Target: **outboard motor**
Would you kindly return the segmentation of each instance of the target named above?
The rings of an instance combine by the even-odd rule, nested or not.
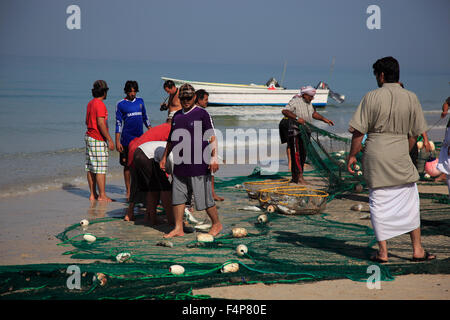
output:
[[[270,86],[274,87],[279,88],[280,86],[275,78],[271,77],[273,78],[271,78],[266,82],[266,86],[268,87],[272,87]]]
[[[329,89],[329,86],[325,83],[322,81],[320,81],[316,87],[316,89]]]
[[[329,91],[329,96],[333,99],[339,103],[343,103],[345,99],[345,96],[340,94],[336,92],[333,92],[325,82],[321,81],[320,81],[316,87],[316,89],[328,89]]]

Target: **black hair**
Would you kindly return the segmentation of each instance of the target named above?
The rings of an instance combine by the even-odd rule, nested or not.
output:
[[[96,98],[103,97],[105,94],[109,89],[106,82],[103,80],[98,80],[94,82],[93,87],[91,91],[94,98]]]
[[[394,58],[390,56],[389,57],[385,57],[376,61],[373,65],[373,70],[375,75],[379,75],[384,72],[384,79],[386,83],[395,83],[399,81],[400,71],[399,65],[398,61]]]
[[[206,90],[202,89],[200,89],[195,92],[196,96],[196,101],[195,101],[196,103],[199,99],[200,100],[204,99],[204,95],[209,96],[209,94]]]
[[[131,92],[131,89],[133,89],[136,91],[134,92],[139,92],[139,89],[137,81],[133,81],[129,80],[125,83],[124,92],[127,93]]]
[[[171,80],[166,80],[163,86],[163,88],[169,88],[169,89],[175,86],[175,83]]]

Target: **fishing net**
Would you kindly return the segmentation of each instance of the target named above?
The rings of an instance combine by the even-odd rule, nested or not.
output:
[[[73,259],[74,263],[47,264],[0,267],[0,299],[173,299],[178,300],[211,298],[194,293],[199,288],[260,283],[297,283],[336,279],[348,279],[365,282],[369,277],[368,267],[375,264],[368,259],[376,247],[376,240],[368,218],[367,190],[357,194],[353,191],[357,185],[365,186],[361,176],[348,174],[342,161],[350,149],[350,140],[309,125],[303,137],[308,142],[308,162],[312,166],[304,175],[314,186],[273,185],[290,179],[290,173],[282,171],[267,177],[258,167],[250,176],[215,178],[215,190],[227,200],[217,203],[224,230],[210,243],[197,237],[205,232],[194,228],[181,237],[164,240],[161,232],[171,231],[167,225],[148,227],[142,222],[143,208],[136,208],[136,222],[125,222],[122,215],[108,216],[91,219],[85,227],[76,222],[58,234],[59,246],[67,249],[64,255]],[[425,263],[410,262],[410,240],[408,234],[396,238],[389,246],[392,258],[388,264],[379,265],[380,281],[391,281],[398,275],[413,273],[448,274],[450,269],[449,221],[450,205],[431,196],[421,198],[423,242],[439,259]],[[290,199],[296,199],[297,203],[288,207],[298,211],[292,214],[268,210],[273,201],[277,206]],[[191,226],[209,221],[205,212],[194,211]],[[250,198],[246,188],[258,186],[258,199]],[[177,264],[184,268],[184,273],[172,274],[169,268]],[[365,202],[365,208],[360,211],[351,211],[351,205]],[[245,229],[244,236],[238,238],[232,233],[235,228]],[[234,272],[223,272],[224,266],[234,263]],[[158,213],[162,219],[165,213],[160,207]],[[299,208],[298,199],[307,203]]]
[[[308,123],[304,126],[299,126],[303,142],[306,147],[308,160],[315,170],[309,173],[325,181],[326,190],[330,195],[329,201],[340,194],[353,191],[358,187],[360,188],[365,186],[365,182],[362,173],[362,151],[356,155],[357,161],[355,168],[355,174],[350,174],[347,169],[346,160],[350,151],[351,143],[351,139],[339,136],[335,134],[319,128]]]

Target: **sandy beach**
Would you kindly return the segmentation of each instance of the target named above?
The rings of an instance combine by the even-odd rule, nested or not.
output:
[[[126,207],[123,182],[119,177],[107,180],[107,194],[118,201],[110,203],[88,202],[88,189],[86,185],[75,186],[67,185],[60,189],[38,192],[24,196],[5,198],[0,200],[0,211],[3,213],[0,218],[0,252],[3,258],[2,265],[20,265],[58,263],[67,264],[82,264],[92,262],[84,259],[75,259],[63,254],[69,248],[58,245],[62,242],[55,237],[66,228],[84,219],[92,219],[104,217],[120,217],[124,215]],[[275,284],[267,285],[263,283],[214,287],[195,289],[191,294],[198,295],[208,295],[213,298],[234,299],[279,300],[329,300],[391,300],[430,300],[446,300],[450,298],[450,274],[411,274],[395,277],[395,281],[383,281],[380,289],[368,289],[366,283],[344,279],[291,284]],[[370,226],[370,220],[366,218],[368,212],[367,193],[331,201],[325,211],[329,215],[329,219],[341,222]],[[437,255],[439,260],[449,260],[448,235],[423,235],[423,243],[426,248]],[[399,237],[391,242],[392,263],[409,261],[410,255],[408,234]],[[249,175],[254,166],[223,166],[221,176]],[[447,189],[444,184],[419,184],[420,192],[447,194]],[[235,211],[237,205],[248,204],[255,205],[245,198],[238,204],[227,199],[218,204],[219,212]],[[139,228],[145,228],[145,233],[157,238],[169,231],[169,226],[163,226],[156,229],[140,225]],[[355,203],[363,203],[363,210],[357,213],[349,209]],[[429,206],[432,200],[422,200],[423,207]],[[201,213],[196,212],[196,216],[200,217]],[[193,235],[185,235],[189,239]],[[426,215],[421,218],[426,220]]]
[[[120,301],[141,300],[147,312],[167,310],[166,319],[196,319],[192,313],[182,314],[174,305],[229,303],[287,300],[297,318],[308,316],[299,299],[317,314],[342,308],[346,316],[383,312],[379,304],[366,307],[363,314],[346,307],[346,300],[361,300],[354,305],[365,306],[375,300],[450,300],[450,203],[447,185],[424,176],[425,163],[439,157],[449,121],[450,47],[448,40],[450,1],[440,0],[427,5],[420,1],[282,1],[276,2],[246,1],[133,1],[24,1],[4,0],[0,2],[2,17],[0,60],[0,299],[9,305],[14,300],[63,301],[112,301],[110,311],[130,316],[130,309],[119,306]],[[158,225],[151,226],[146,214],[145,201],[137,201],[133,221],[124,221],[128,205],[123,171],[118,150],[136,136],[166,122],[170,112],[182,106],[181,83],[190,83],[200,99],[199,89],[208,91],[207,112],[184,108],[185,122],[173,118],[181,152],[191,142],[195,149],[178,155],[200,159],[197,146],[202,130],[214,126],[220,169],[216,174],[216,193],[226,200],[215,202],[223,230],[208,242],[197,236],[208,233],[212,225],[206,211],[184,211],[184,236],[164,238],[172,230],[161,204],[157,206]],[[394,157],[400,150],[400,135],[426,133],[436,149],[419,151],[416,166],[419,172],[421,240],[425,250],[438,258],[431,261],[414,261],[409,233],[388,239],[388,263],[370,261],[378,248],[371,221],[368,193],[363,180],[401,181],[404,157]],[[312,124],[301,127],[302,139],[296,140],[294,150],[308,144],[305,177],[309,187],[265,191],[265,199],[253,197],[246,182],[269,179],[291,187],[287,156],[298,162],[297,152],[288,153],[286,142],[281,144],[280,123],[285,116]],[[88,201],[90,193],[86,176],[86,135],[110,142],[101,119],[115,144],[108,156],[106,192],[113,202]],[[350,124],[381,148],[374,165],[357,156],[359,168],[354,176],[346,168],[354,131],[348,129]],[[385,208],[397,216],[394,222],[412,220],[409,214],[393,208],[401,203],[394,194]],[[336,308],[315,307],[322,300],[339,300]],[[173,80],[178,90],[169,90],[168,78]],[[202,118],[201,127],[195,124],[196,111]],[[185,128],[194,129],[194,136],[187,137]],[[371,290],[369,279],[380,279]],[[184,167],[192,175],[199,167]],[[405,308],[394,308],[405,317]],[[276,319],[278,315],[270,314],[263,318]],[[232,234],[239,227],[242,237]],[[232,263],[232,273],[223,270]],[[193,98],[189,89],[184,98]],[[36,310],[20,306],[17,310]],[[416,314],[416,306],[407,309]],[[106,309],[93,307],[104,314]]]

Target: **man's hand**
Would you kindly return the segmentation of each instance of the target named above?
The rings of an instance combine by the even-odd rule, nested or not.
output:
[[[219,169],[219,167],[217,159],[213,159],[208,167],[212,173],[214,173],[218,171]]]
[[[165,172],[166,170],[165,166],[166,164],[166,157],[163,157],[159,163],[160,169]]]
[[[424,141],[424,146],[427,152],[431,152],[431,146],[428,140],[426,141]]]
[[[109,150],[113,151],[115,149],[113,140],[111,139],[109,139],[108,142],[108,146]]]
[[[335,126],[334,125],[333,121],[325,118],[323,121],[324,122],[331,126]]]
[[[121,141],[116,141],[116,150],[120,153],[124,152],[123,151],[123,147],[120,142]]]
[[[298,123],[302,125],[303,125],[307,122],[302,118],[298,118],[297,120],[297,124]]]
[[[351,156],[348,158],[347,165],[347,170],[352,174],[356,173],[355,172],[353,167],[357,162],[357,160],[355,156]]]

